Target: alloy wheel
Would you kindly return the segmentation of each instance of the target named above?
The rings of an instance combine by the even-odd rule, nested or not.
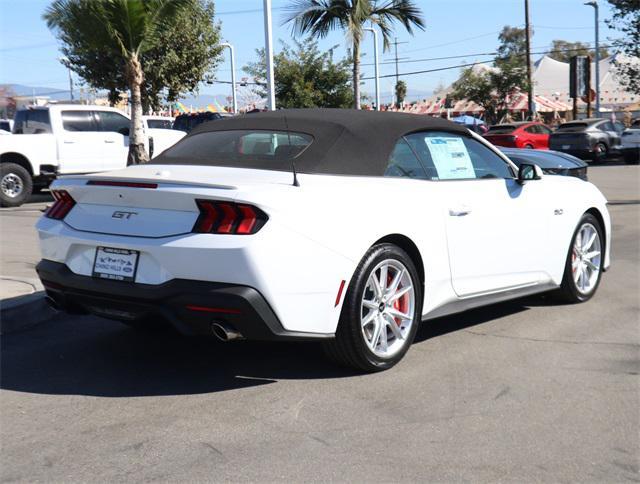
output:
[[[599,275],[601,268],[601,259],[602,253],[600,237],[596,228],[590,223],[584,223],[580,228],[575,238],[572,254],[572,272],[576,288],[581,294],[586,295],[591,293],[597,284]]]
[[[405,345],[413,323],[416,306],[415,293],[409,270],[399,261],[394,259],[388,259],[379,263],[371,272],[366,284],[361,303],[361,328],[364,339],[369,349],[376,355],[383,358],[388,358],[398,353]]]
[[[3,194],[11,198],[16,198],[22,193],[23,189],[23,184],[22,180],[19,176],[14,173],[8,173],[4,175],[0,181],[0,188]]]

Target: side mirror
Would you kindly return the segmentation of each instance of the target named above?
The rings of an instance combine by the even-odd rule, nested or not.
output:
[[[118,130],[118,133],[124,136],[128,136],[130,135],[130,131],[128,127],[125,127]]]
[[[538,180],[542,178],[542,171],[540,167],[534,164],[524,163],[520,165],[517,179],[518,183],[523,184],[528,181],[534,180]]]

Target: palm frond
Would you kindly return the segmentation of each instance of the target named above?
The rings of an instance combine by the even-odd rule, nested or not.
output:
[[[420,8],[411,0],[389,0],[381,6],[375,3],[372,10],[371,16],[377,20],[376,23],[382,27],[382,23],[388,25],[396,21],[400,22],[410,34],[413,34],[413,28],[416,27],[421,30],[425,30],[425,25]],[[385,49],[388,48],[388,37],[386,41]]]

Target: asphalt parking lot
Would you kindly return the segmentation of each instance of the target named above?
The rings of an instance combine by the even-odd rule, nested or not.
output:
[[[329,365],[315,344],[220,343],[214,340],[183,338],[169,331],[143,334],[102,318],[60,316],[27,331],[3,336],[0,341],[0,480],[5,481],[323,481],[388,482],[411,481],[561,481],[620,482],[640,479],[640,166],[611,165],[591,167],[589,177],[608,196],[613,223],[612,268],[605,274],[597,296],[584,305],[556,305],[541,296],[502,304],[424,323],[408,356],[390,372],[361,376]],[[33,225],[47,198],[43,196],[20,209],[1,210],[2,273],[12,271],[31,278],[38,255]]]

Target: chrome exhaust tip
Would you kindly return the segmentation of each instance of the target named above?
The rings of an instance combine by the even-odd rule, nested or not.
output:
[[[220,340],[220,341],[227,342],[235,340],[240,340],[244,339],[243,335],[230,325],[225,323],[215,321],[217,322],[213,322],[211,326],[214,336]]]

